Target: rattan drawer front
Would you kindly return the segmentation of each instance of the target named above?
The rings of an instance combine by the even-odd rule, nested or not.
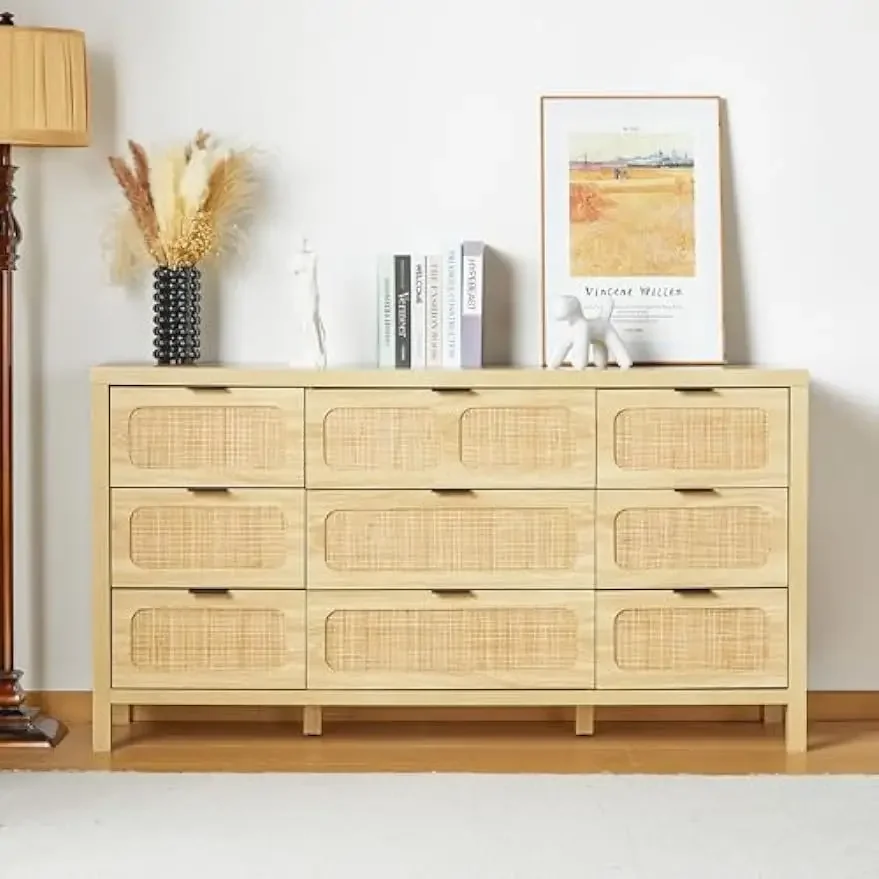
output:
[[[599,689],[754,688],[787,686],[787,632],[788,618],[787,589],[725,589],[712,591],[684,591],[596,592],[596,680]]]
[[[222,491],[175,489],[112,489],[111,494],[112,518],[112,582],[113,587],[161,586],[304,587],[305,570],[304,489],[231,489]]]
[[[319,592],[308,592],[308,687],[320,689],[434,689],[591,688],[593,684],[593,623],[594,601],[592,592],[512,591],[477,591],[466,594],[439,594],[426,591],[351,591]]]
[[[584,487],[595,485],[594,393],[593,389],[530,391],[506,389],[478,389],[453,392],[427,389],[361,390],[314,389],[307,392],[306,418],[307,476],[309,487],[331,488],[472,487]]]
[[[598,490],[597,495],[596,538],[597,570],[596,585],[600,588],[665,588],[690,585],[705,586],[787,586],[787,491],[783,489],[718,489],[707,493],[669,490]]]
[[[235,592],[220,595],[196,594],[182,590],[117,590],[112,597],[112,685],[118,688],[167,689],[302,689],[305,684],[305,593],[282,590]]]
[[[111,486],[246,486],[250,485],[303,486],[303,418],[304,393],[302,389],[121,387],[111,389]]]
[[[315,490],[308,492],[308,588],[417,588],[439,586],[557,588],[591,588],[594,582],[593,523],[594,491],[500,490],[453,492],[421,491]]]
[[[598,483],[600,487],[641,488],[663,487],[786,486],[788,476],[788,390],[775,388],[739,389],[718,388],[711,390],[598,390]]]

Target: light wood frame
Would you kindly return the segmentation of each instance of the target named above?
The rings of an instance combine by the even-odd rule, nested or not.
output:
[[[112,649],[110,526],[111,509],[110,498],[110,384],[103,382],[93,382],[91,388],[92,531],[92,605],[93,609],[92,634],[93,667],[92,700],[93,748],[95,752],[109,751],[112,747],[112,711],[113,693],[111,685]]]

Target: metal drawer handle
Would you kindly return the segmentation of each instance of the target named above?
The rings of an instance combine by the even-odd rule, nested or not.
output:
[[[674,594],[688,596],[694,595],[695,596],[708,596],[715,595],[715,591],[712,588],[698,587],[692,588],[679,588],[673,589]]]
[[[191,385],[186,387],[186,389],[192,392],[198,393],[205,392],[214,392],[225,393],[230,391],[229,386],[203,385]]]
[[[448,589],[431,589],[431,593],[437,596],[444,597],[471,597],[475,595],[472,589],[458,589],[450,588]]]
[[[229,588],[217,587],[193,587],[188,589],[189,593],[196,596],[219,595],[231,595],[231,591]]]
[[[227,487],[201,486],[194,486],[186,488],[188,492],[195,494],[211,493],[215,494],[217,493],[228,494],[231,490]]]
[[[706,494],[713,495],[717,494],[717,490],[713,488],[697,487],[679,487],[674,489],[675,492],[683,494]]]
[[[464,488],[432,488],[430,492],[440,495],[470,495],[474,493],[474,489]]]
[[[434,393],[443,394],[469,394],[473,393],[473,389],[468,387],[434,387],[431,389]]]
[[[712,394],[717,392],[717,389],[712,387],[675,387],[673,391],[683,394]]]

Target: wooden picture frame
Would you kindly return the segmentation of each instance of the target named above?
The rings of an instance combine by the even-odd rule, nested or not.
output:
[[[541,365],[546,367],[550,350],[560,341],[562,328],[552,313],[558,296],[576,295],[587,314],[613,303],[613,322],[636,364],[722,364],[726,361],[723,318],[721,98],[715,96],[641,95],[545,95],[540,98],[541,215]]]

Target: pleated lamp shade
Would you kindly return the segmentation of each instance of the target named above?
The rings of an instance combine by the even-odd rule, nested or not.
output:
[[[84,34],[80,31],[44,28],[31,28],[0,24],[0,143],[19,146],[80,147],[90,144],[90,95],[88,61]]]

